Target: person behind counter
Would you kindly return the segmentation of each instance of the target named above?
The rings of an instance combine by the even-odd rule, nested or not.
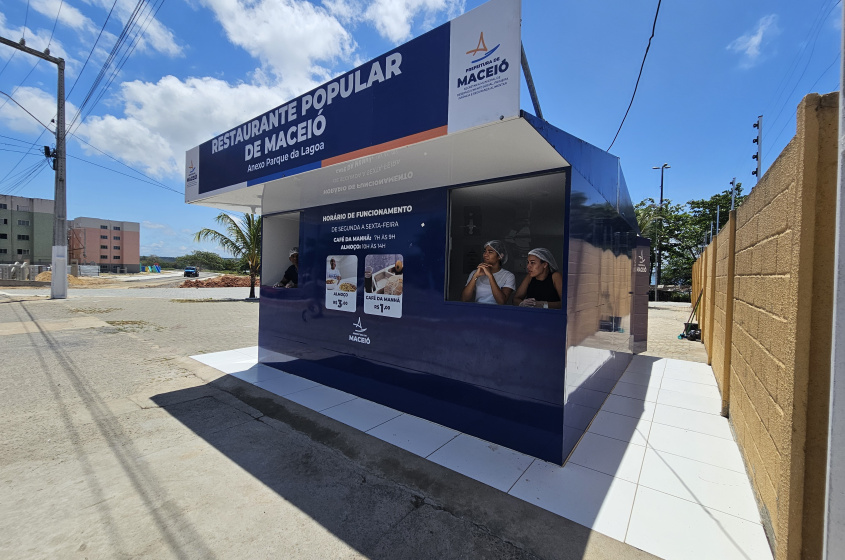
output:
[[[521,283],[514,296],[514,304],[525,307],[554,308],[559,310],[562,306],[562,274],[558,271],[556,262],[550,251],[544,248],[537,248],[530,251],[525,268],[528,274]]]
[[[461,300],[465,302],[471,302],[495,304],[504,305],[515,288],[515,275],[501,267],[506,263],[508,257],[504,243],[498,240],[490,240],[484,246],[482,261],[477,267],[475,271],[471,272],[461,295]]]
[[[276,287],[293,288],[297,287],[298,281],[298,247],[293,247],[289,254],[289,259],[292,263],[285,272],[283,278],[273,286]]]

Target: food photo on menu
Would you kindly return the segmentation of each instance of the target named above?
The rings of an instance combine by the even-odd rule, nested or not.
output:
[[[353,292],[357,291],[357,257],[353,255],[330,255],[326,260],[326,289],[330,291]]]
[[[402,254],[370,254],[365,257],[364,280],[364,292],[390,295],[402,295],[403,291],[404,260]]]

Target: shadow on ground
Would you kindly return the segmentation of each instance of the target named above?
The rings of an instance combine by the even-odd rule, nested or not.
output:
[[[372,437],[350,427],[231,376],[225,376],[207,385],[156,395],[152,400],[233,462],[361,554],[378,559],[411,558],[653,558],[652,556]]]

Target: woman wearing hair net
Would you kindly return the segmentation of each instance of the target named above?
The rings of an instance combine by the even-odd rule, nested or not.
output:
[[[514,303],[518,306],[561,309],[562,297],[562,274],[557,269],[557,265],[550,251],[544,248],[537,248],[529,251],[526,268],[528,274],[518,288],[514,297]]]
[[[476,270],[471,273],[463,290],[461,300],[467,302],[474,301],[480,303],[486,303],[504,305],[515,287],[515,275],[501,267],[507,260],[507,254],[504,243],[498,240],[492,240],[485,243],[482,259]]]

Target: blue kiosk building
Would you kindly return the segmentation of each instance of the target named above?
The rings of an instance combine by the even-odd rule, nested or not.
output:
[[[260,295],[259,362],[561,465],[588,426],[637,349],[648,292],[636,289],[638,264],[647,256],[618,159],[520,109],[520,0],[493,0],[279,107],[273,109],[186,152],[186,202],[232,211],[259,213],[263,216],[263,247]],[[512,295],[504,305],[463,302],[461,294],[490,240],[499,240],[509,258],[501,265],[522,282],[530,249],[548,248],[564,280],[561,309],[514,306]],[[282,287],[293,247],[299,247],[297,287]]]

